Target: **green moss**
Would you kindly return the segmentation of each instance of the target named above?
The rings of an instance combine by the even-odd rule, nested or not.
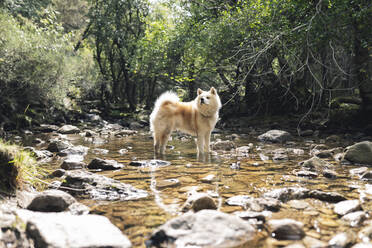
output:
[[[0,138],[0,189],[3,191],[10,192],[21,188],[25,185],[30,185],[36,188],[44,187],[40,179],[46,175],[46,171],[38,166],[36,161],[29,152],[23,151],[21,147],[11,144],[3,142]]]

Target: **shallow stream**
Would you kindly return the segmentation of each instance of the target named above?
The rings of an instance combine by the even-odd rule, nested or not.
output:
[[[251,146],[249,153],[239,153],[228,151],[220,151],[208,158],[200,159],[196,158],[196,146],[194,140],[189,137],[174,135],[163,160],[169,161],[172,165],[160,167],[136,167],[128,165],[131,161],[154,159],[152,141],[148,132],[140,132],[136,135],[118,138],[110,136],[98,142],[80,135],[69,135],[68,139],[75,145],[83,145],[90,148],[84,161],[88,163],[94,158],[113,159],[127,166],[122,170],[97,172],[149,192],[149,197],[139,200],[114,202],[80,199],[80,201],[91,208],[91,213],[105,215],[128,236],[134,247],[145,247],[144,242],[158,226],[180,214],[182,207],[191,192],[205,192],[212,196],[222,212],[231,213],[244,210],[241,206],[228,206],[225,200],[230,197],[240,195],[249,195],[255,197],[259,197],[269,190],[285,187],[301,187],[339,193],[348,199],[361,199],[361,190],[365,189],[367,182],[349,174],[349,170],[358,166],[342,165],[333,159],[328,159],[337,175],[336,179],[329,179],[320,174],[314,178],[296,176],[295,172],[300,169],[299,162],[311,158],[310,151],[312,146],[326,142],[318,138],[298,138],[285,144],[266,144],[258,141],[256,132],[250,135],[213,134],[213,139],[234,140],[237,147],[246,146]],[[361,227],[351,227],[341,222],[340,218],[333,211],[333,204],[308,197],[300,202],[290,201],[283,204],[278,212],[273,212],[271,218],[291,218],[304,222],[306,235],[327,242],[336,233],[347,230],[357,233]],[[280,247],[293,243],[293,241],[280,241],[269,237],[264,228],[259,232],[256,247]],[[327,144],[330,148],[337,147],[345,147],[352,144],[344,139],[340,142]],[[288,156],[288,159],[273,161],[273,154],[279,152]],[[372,210],[372,201],[365,201],[362,208],[367,212]],[[56,160],[52,164],[55,168],[59,168],[61,160]],[[101,154],[96,148],[109,150],[107,154]],[[118,152],[122,149],[128,149],[124,154]]]

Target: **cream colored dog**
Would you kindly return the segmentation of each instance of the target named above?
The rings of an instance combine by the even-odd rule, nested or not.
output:
[[[221,107],[221,102],[216,90],[213,86],[209,91],[203,91],[200,89],[197,90],[197,95],[196,99],[190,102],[180,102],[178,96],[173,92],[165,92],[156,101],[154,109],[150,116],[150,126],[154,139],[154,149],[156,154],[164,154],[165,148],[168,140],[171,134],[174,130],[179,130],[191,135],[197,136],[197,142],[198,154],[208,153],[210,150],[210,136],[218,119],[218,112]]]

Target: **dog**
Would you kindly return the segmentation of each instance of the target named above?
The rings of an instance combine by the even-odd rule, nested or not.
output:
[[[197,137],[197,146],[198,154],[202,155],[210,152],[210,139],[211,133],[217,123],[219,116],[219,110],[221,107],[221,102],[216,90],[213,86],[209,91],[197,90],[197,96],[192,102],[181,102],[176,94],[176,93],[169,91],[164,93],[156,100],[154,109],[150,116],[150,128],[153,134],[154,142],[154,150],[155,154],[164,154],[167,142],[174,129]]]

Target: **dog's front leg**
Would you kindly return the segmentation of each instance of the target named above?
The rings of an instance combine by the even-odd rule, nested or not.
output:
[[[205,153],[209,153],[210,151],[210,140],[211,132],[206,132],[206,134],[204,136],[204,151]]]
[[[204,147],[205,143],[204,136],[203,134],[198,134],[197,139],[197,146],[198,154],[204,154]]]

